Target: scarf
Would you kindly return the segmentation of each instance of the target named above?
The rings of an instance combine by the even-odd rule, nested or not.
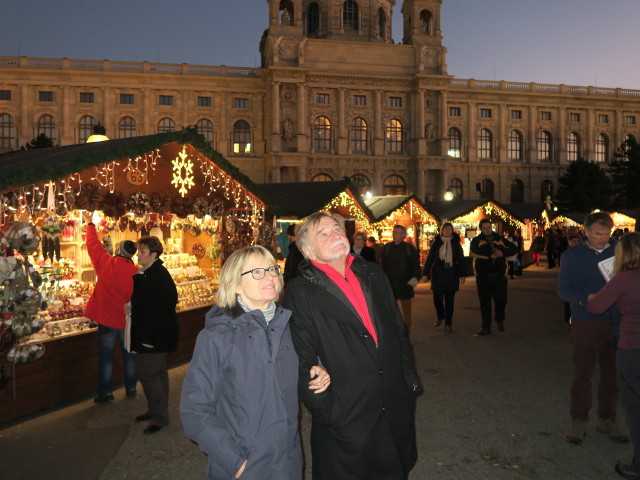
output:
[[[260,310],[263,314],[267,325],[272,320],[275,314],[276,309],[276,305],[273,301],[269,303],[266,309]],[[258,309],[254,309],[248,306],[242,299],[240,295],[238,295],[237,300],[239,304],[245,312],[249,312]]]
[[[443,242],[442,246],[440,247],[439,254],[439,258],[444,262],[446,267],[453,267],[453,259],[451,243],[452,237],[444,237],[440,237]]]

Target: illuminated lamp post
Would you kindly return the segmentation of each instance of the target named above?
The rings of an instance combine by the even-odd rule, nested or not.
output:
[[[106,135],[106,129],[99,123],[93,127],[93,133],[86,141],[86,143],[91,143],[105,141],[110,140]]]

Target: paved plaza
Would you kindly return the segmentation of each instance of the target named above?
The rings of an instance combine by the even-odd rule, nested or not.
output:
[[[425,386],[425,393],[417,402],[417,417],[419,460],[409,479],[492,479],[619,479],[613,469],[617,460],[630,461],[633,446],[616,444],[595,431],[594,417],[582,447],[566,443],[563,436],[569,424],[568,408],[571,343],[569,331],[563,326],[563,303],[555,296],[557,271],[531,266],[522,276],[510,282],[505,333],[496,331],[487,337],[473,337],[480,324],[480,312],[473,278],[469,278],[457,296],[452,334],[433,326],[434,316],[431,293],[427,285],[419,285],[414,303],[414,327],[412,337],[419,372]],[[172,424],[154,435],[142,436],[144,426],[133,421],[135,416],[145,411],[146,404],[141,392],[136,400],[125,399],[122,387],[115,392],[116,401],[108,405],[95,405],[90,397],[81,398],[75,403],[39,416],[0,426],[0,477],[4,480],[32,480],[38,478],[84,480],[153,480],[158,479],[203,480],[207,458],[183,435],[177,411],[181,383],[188,365],[181,365],[170,371]],[[309,437],[309,416],[303,413],[303,441]],[[622,409],[617,415],[620,425],[626,430]]]

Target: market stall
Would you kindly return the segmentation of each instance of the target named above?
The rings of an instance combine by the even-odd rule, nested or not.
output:
[[[377,232],[378,239],[382,244],[392,241],[393,225],[402,225],[406,227],[408,241],[414,243],[423,258],[428,249],[431,241],[438,232],[440,221],[438,217],[413,195],[406,196],[396,195],[368,197],[364,202],[373,215],[371,222],[371,228]]]
[[[94,221],[107,250],[121,240],[136,240],[142,236],[155,235],[163,241],[165,253],[161,257],[175,280],[179,295],[178,309],[181,332],[179,348],[168,359],[174,363],[190,357],[197,334],[204,324],[204,314],[213,302],[217,287],[217,278],[223,259],[240,246],[259,243],[273,249],[273,227],[264,220],[264,203],[255,193],[255,185],[209,146],[193,130],[48,149],[14,152],[0,156],[1,223],[5,248],[1,250],[5,277],[2,284],[0,362],[2,375],[0,383],[7,391],[0,398],[0,423],[95,390],[97,367],[96,325],[81,314],[96,280],[85,245],[81,211],[94,211]],[[121,379],[121,370],[115,369],[114,380]]]

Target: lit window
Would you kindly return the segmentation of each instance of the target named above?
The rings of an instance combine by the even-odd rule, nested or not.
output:
[[[361,118],[355,118],[352,123],[351,132],[351,148],[352,152],[362,153],[367,151],[367,125],[365,121]]]
[[[456,128],[449,128],[449,143],[448,156],[455,158],[461,158],[462,146],[462,139],[460,130]]]
[[[383,195],[406,195],[407,191],[406,182],[401,176],[393,174],[395,175],[389,175],[385,180],[383,186]]]
[[[204,136],[206,141],[211,144],[213,143],[213,136],[214,132],[213,128],[213,124],[210,120],[206,119],[200,119],[196,124],[196,129],[198,133]]]
[[[0,114],[0,150],[13,150],[17,148],[17,144],[16,127],[13,123],[12,116],[8,114]]]
[[[596,162],[604,162],[608,161],[608,156],[609,144],[607,136],[603,134],[599,134],[596,136],[595,153],[595,158]]]
[[[515,130],[512,130],[509,137],[508,152],[509,159],[513,161],[518,161],[522,160],[522,148],[523,142],[521,133]]]
[[[134,104],[134,94],[120,94],[120,104]]]
[[[461,115],[461,111],[460,107],[449,107],[449,116],[456,117],[462,116]]]
[[[478,153],[478,158],[486,160],[492,158],[492,152],[493,148],[492,141],[492,136],[491,132],[487,129],[482,129],[478,137],[477,147]]]
[[[54,100],[54,92],[52,91],[39,91],[39,101],[44,102],[53,102]]]
[[[212,105],[212,98],[210,97],[198,96],[197,99],[197,106],[200,107],[211,107]]]
[[[88,138],[93,134],[93,129],[98,123],[96,119],[92,116],[85,116],[80,119],[79,125],[79,134],[78,143],[85,143]]]
[[[537,157],[540,162],[548,163],[552,161],[551,154],[551,142],[551,134],[546,131],[540,131],[538,136],[537,149]]]
[[[329,152],[331,149],[331,123],[329,119],[323,116],[319,116],[314,122],[313,129],[313,143],[315,151],[324,152]]]
[[[90,92],[80,92],[79,97],[80,104],[81,103],[94,103],[94,93]]]
[[[480,117],[483,118],[490,118],[492,117],[492,113],[491,109],[485,108],[481,108],[480,111]]]
[[[580,153],[580,143],[579,136],[574,132],[569,132],[567,140],[567,159],[569,162],[578,160]]]
[[[250,126],[247,122],[243,120],[239,120],[234,124],[233,135],[233,153],[251,153],[251,135]]]
[[[170,106],[174,105],[174,96],[172,95],[159,95],[159,105],[166,106]]]
[[[325,93],[319,93],[315,95],[316,103],[319,104],[329,104],[330,102],[330,95]]]
[[[54,142],[55,145],[57,139],[57,131],[55,119],[50,115],[43,115],[38,122],[38,135],[43,134]]]
[[[119,138],[129,138],[137,136],[137,125],[135,119],[131,117],[125,117],[120,120],[119,125]]]
[[[511,119],[517,120],[521,120],[522,118],[522,110],[511,110]]]
[[[389,105],[392,107],[402,107],[402,97],[392,96],[394,97],[389,97]]]
[[[353,104],[357,106],[363,106],[367,104],[366,99],[366,95],[354,95],[353,98]]]
[[[387,124],[385,130],[385,136],[387,149],[387,153],[402,153],[403,149],[403,128],[401,123],[395,119],[391,119]]]

